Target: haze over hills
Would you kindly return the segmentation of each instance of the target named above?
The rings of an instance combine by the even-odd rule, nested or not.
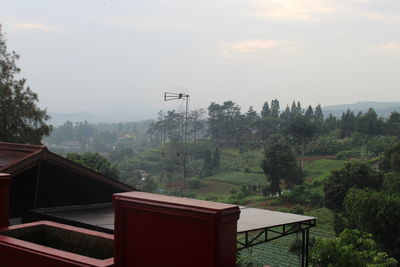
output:
[[[110,122],[118,122],[139,121],[151,119],[155,119],[159,110],[155,107],[130,99],[125,99],[113,103],[103,108],[104,109],[88,112],[86,111],[70,113],[50,113],[51,118],[50,123],[56,126],[62,125],[67,120],[74,122],[82,122],[86,120],[91,123]],[[356,115],[359,111],[366,112],[371,107],[375,110],[379,117],[387,117],[394,111],[400,112],[400,102],[385,102],[362,101],[351,104],[343,104],[327,106],[322,107],[323,112],[326,117],[332,114],[338,118],[340,118],[343,112],[345,112],[349,109],[353,111]]]
[[[86,111],[70,113],[48,113],[51,117],[50,123],[55,126],[63,125],[66,121],[77,122],[82,122],[86,120],[91,123],[110,122],[118,122],[139,121],[151,119],[155,119],[157,115],[158,109],[149,105],[130,99],[124,99],[119,101],[114,102],[107,106],[99,110],[91,111]]]
[[[344,104],[325,106],[321,108],[325,116],[329,116],[330,113],[338,118],[340,118],[343,112],[345,112],[349,109],[353,111],[356,115],[359,111],[364,112],[368,111],[369,108],[373,108],[379,117],[386,117],[390,116],[391,112],[395,111],[400,112],[400,102],[383,102],[365,101],[362,101],[351,104]]]

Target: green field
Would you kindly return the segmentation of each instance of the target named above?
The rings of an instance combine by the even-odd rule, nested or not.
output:
[[[340,168],[346,163],[350,162],[346,160],[326,159],[320,159],[313,161],[309,162],[305,162],[304,167],[305,172],[307,180],[311,180],[318,179],[318,180],[323,179],[329,175],[333,170]]]
[[[205,186],[195,190],[188,191],[197,195],[203,195],[212,194],[218,196],[225,195],[229,195],[232,189],[237,188],[238,188],[238,186],[233,184],[227,183],[223,183],[221,182],[204,179],[203,178],[202,183],[206,185]]]
[[[295,255],[289,252],[290,246],[294,242],[296,238],[301,238],[301,233],[299,234],[294,234],[279,238],[269,242],[255,246],[249,249],[245,249],[241,251],[240,256],[244,258],[246,262],[251,262],[257,267],[261,266],[268,265],[276,267],[287,267],[300,266],[300,259],[298,255]],[[331,238],[336,237],[331,227],[317,227],[319,226],[310,229],[310,239],[315,238]]]
[[[266,178],[264,174],[254,173],[249,173],[234,171],[229,172],[219,173],[212,176],[207,177],[207,180],[216,181],[230,184],[239,185],[265,185],[266,183]]]

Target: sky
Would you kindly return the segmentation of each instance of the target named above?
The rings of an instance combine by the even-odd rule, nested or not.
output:
[[[131,99],[161,109],[175,105],[163,101],[164,92],[184,92],[190,95],[191,108],[206,107],[212,102],[221,103],[230,99],[240,105],[244,112],[250,105],[259,110],[264,102],[277,98],[283,106],[295,100],[305,105],[328,105],[350,103],[361,101],[400,101],[400,0],[171,0],[17,0],[0,0],[0,23],[7,39],[8,48],[20,54],[21,77],[27,78],[27,84],[39,95],[40,105],[50,112],[63,112],[94,111],[118,101]]]

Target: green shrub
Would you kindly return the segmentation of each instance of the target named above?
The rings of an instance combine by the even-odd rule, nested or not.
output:
[[[303,207],[299,205],[294,205],[293,207],[289,209],[290,214],[291,213],[303,215],[305,212],[305,211],[304,207]]]
[[[279,206],[283,204],[282,200],[278,198],[270,202],[270,205],[273,206]]]
[[[189,185],[191,189],[198,189],[203,187],[206,186],[204,183],[202,183],[200,179],[194,178],[192,178],[188,180]]]
[[[360,156],[360,151],[358,150],[352,149],[354,150],[348,150],[342,151],[336,154],[336,158],[339,159],[343,160],[353,158],[359,158]]]

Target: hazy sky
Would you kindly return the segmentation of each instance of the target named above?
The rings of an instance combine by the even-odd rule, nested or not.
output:
[[[233,100],[246,109],[251,105],[259,109],[264,101],[278,98],[283,106],[294,99],[306,104],[318,104],[326,105],[362,101],[400,101],[400,0],[186,0],[148,0],[144,1],[126,0],[0,0],[0,22],[7,37],[9,50],[14,50],[22,56],[19,65],[31,88],[39,94],[40,103],[51,112],[70,112],[95,110],[121,99],[133,99],[161,108],[167,107],[162,98],[164,92],[183,90],[191,95],[191,107],[207,107],[211,101],[218,102]]]

